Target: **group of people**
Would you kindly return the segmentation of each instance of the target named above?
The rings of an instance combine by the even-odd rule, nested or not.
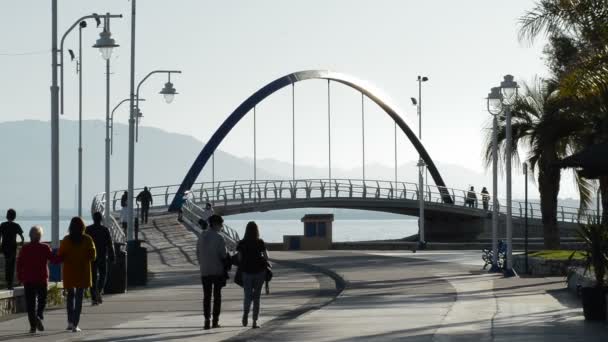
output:
[[[465,203],[468,207],[475,208],[479,205],[477,203],[477,195],[473,186],[470,186],[470,188],[467,194],[465,201]],[[488,211],[489,207],[490,195],[486,187],[483,187],[481,193],[483,209]]]
[[[19,225],[15,223],[16,213],[14,209],[9,209],[6,216],[7,221],[0,225],[1,248],[4,254],[6,263],[5,274],[8,288],[12,290],[15,265],[19,282],[23,284],[31,334],[37,331],[44,331],[44,311],[46,306],[49,276],[48,263],[57,264],[63,264],[62,271],[63,287],[67,298],[66,302],[67,314],[67,330],[74,332],[80,332],[80,317],[85,290],[90,289],[92,305],[98,305],[103,303],[103,291],[107,278],[108,263],[113,263],[115,259],[114,246],[108,228],[102,225],[102,215],[98,212],[93,214],[93,225],[86,226],[82,218],[78,217],[73,217],[70,222],[67,235],[62,239],[58,251],[54,252],[48,244],[42,242],[43,228],[37,224],[29,230],[30,243],[24,244],[23,231]],[[17,256],[17,235],[21,238],[22,247]]]
[[[260,237],[258,226],[253,220],[247,224],[244,237],[238,244],[236,255],[230,255],[226,247],[225,239],[220,235],[223,227],[223,220],[221,216],[215,214],[211,214],[206,221],[203,217],[199,223],[203,230],[198,240],[197,247],[197,255],[200,267],[201,278],[203,289],[203,299],[204,329],[220,328],[219,321],[222,301],[221,292],[229,279],[228,271],[233,264],[238,267],[233,281],[244,288],[242,324],[244,327],[248,326],[250,312],[252,307],[252,328],[259,328],[258,320],[260,309],[260,298],[263,284],[270,280],[271,274],[268,253],[264,242]],[[208,203],[205,210],[206,213],[212,213],[212,208]],[[213,298],[213,309],[210,307]]]

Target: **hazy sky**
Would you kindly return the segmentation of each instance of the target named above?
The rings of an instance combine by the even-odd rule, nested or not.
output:
[[[136,68],[137,81],[154,68],[177,68],[184,72],[172,79],[179,93],[172,105],[166,105],[158,93],[166,80],[164,76],[153,77],[142,87],[144,124],[191,135],[205,142],[231,111],[256,90],[276,78],[295,71],[310,69],[329,69],[349,74],[372,83],[389,95],[416,130],[417,117],[409,98],[417,95],[416,75],[428,76],[431,80],[423,85],[423,142],[440,169],[442,163],[458,164],[473,169],[481,169],[482,128],[489,118],[484,99],[491,86],[497,85],[505,73],[512,73],[519,82],[547,72],[542,59],[543,41],[532,46],[517,41],[517,18],[533,6],[533,0],[493,1],[484,0],[368,1],[341,0],[269,1],[140,0],[138,4]],[[0,27],[4,33],[0,56],[3,81],[0,85],[2,120],[49,119],[50,53],[50,1],[37,0],[1,1]],[[296,85],[296,163],[327,165],[327,89],[324,81],[306,81]],[[125,14],[125,18],[112,21],[112,34],[120,46],[112,57],[112,105],[128,96],[129,84],[130,2],[126,0],[61,0],[59,4],[59,30],[62,34],[74,20],[84,14],[109,12]],[[361,163],[360,94],[339,84],[332,84],[332,164],[340,168],[358,167]],[[291,157],[291,92],[289,88],[270,97],[258,107],[258,157],[290,161]],[[88,119],[103,119],[105,115],[105,64],[96,50],[91,47],[99,33],[91,21],[83,34],[84,58],[84,116]],[[366,155],[368,162],[393,164],[393,123],[373,104],[366,102]],[[244,119],[219,148],[239,156],[252,156],[252,121],[251,116]],[[77,118],[77,77],[66,53],[65,119]],[[403,135],[399,135],[399,163],[418,158]],[[77,49],[76,29],[66,40],[66,48]],[[118,113],[118,122],[126,122],[127,106]],[[34,55],[10,56],[5,54],[41,51]],[[72,137],[62,137],[62,143],[72,143]]]

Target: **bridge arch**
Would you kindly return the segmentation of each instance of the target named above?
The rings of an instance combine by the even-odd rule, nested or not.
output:
[[[373,87],[351,76],[327,70],[306,70],[292,73],[279,78],[258,90],[237,107],[215,132],[199,154],[186,175],[173,199],[169,211],[176,211],[182,206],[184,193],[189,190],[196,180],[206,164],[222,141],[240,120],[244,117],[258,104],[275,92],[289,85],[299,82],[312,79],[325,79],[343,84],[361,92],[380,107],[389,115],[405,134],[424,161],[437,187],[445,188],[445,184],[436,166],[423,145],[397,111],[395,106],[391,105],[386,97]],[[446,190],[445,202],[453,202]]]

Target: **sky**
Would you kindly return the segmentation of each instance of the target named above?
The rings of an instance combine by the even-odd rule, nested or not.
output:
[[[533,0],[494,1],[482,0],[453,1],[445,0],[410,1],[406,0],[308,0],[304,1],[262,0],[256,1],[147,0],[137,2],[136,79],[140,80],[150,71],[157,69],[178,69],[184,72],[171,79],[179,93],[172,104],[165,104],[159,92],[166,81],[166,76],[155,75],[142,86],[144,125],[190,135],[205,142],[222,122],[242,101],[269,82],[292,72],[311,69],[328,69],[350,75],[370,83],[387,94],[413,129],[417,131],[417,115],[409,99],[418,95],[417,75],[429,77],[422,90],[422,117],[423,143],[441,171],[441,164],[457,164],[476,171],[482,169],[482,145],[490,117],[485,108],[485,98],[491,87],[497,85],[505,74],[513,74],[520,83],[546,74],[542,51],[544,43],[542,39],[533,44],[518,42],[518,18],[535,5]],[[5,32],[0,50],[0,63],[4,82],[0,83],[0,121],[49,118],[51,1],[39,0],[0,1],[0,28]],[[296,165],[328,165],[327,81],[311,80],[296,84]],[[112,57],[112,106],[129,95],[130,2],[126,0],[61,0],[59,4],[59,29],[60,35],[80,16],[94,12],[122,13],[126,17],[112,20],[111,32],[119,45]],[[340,84],[331,84],[332,166],[352,168],[361,166],[361,94]],[[291,88],[286,88],[272,95],[257,107],[257,157],[291,161]],[[105,119],[105,64],[98,51],[92,48],[100,30],[91,21],[83,33],[83,107],[85,119]],[[367,100],[365,107],[366,163],[394,164],[394,123],[376,106]],[[244,158],[253,156],[253,123],[251,114],[241,121],[220,146],[222,150]],[[77,77],[74,65],[65,54],[65,119],[77,119]],[[399,164],[417,159],[417,154],[403,134],[398,134]],[[76,29],[66,38],[65,49],[76,49],[78,34]],[[127,109],[126,105],[116,113],[117,121],[127,123]],[[76,137],[62,137],[62,143],[76,143]],[[573,195],[567,185],[561,195]]]

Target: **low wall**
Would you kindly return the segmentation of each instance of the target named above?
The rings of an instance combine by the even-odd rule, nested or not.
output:
[[[567,277],[570,267],[582,266],[582,261],[577,260],[573,260],[569,263],[568,260],[549,260],[544,258],[529,256],[528,259],[528,274],[541,277],[548,276],[560,276]],[[513,258],[513,267],[516,272],[520,274],[525,274],[525,255],[515,255]]]

